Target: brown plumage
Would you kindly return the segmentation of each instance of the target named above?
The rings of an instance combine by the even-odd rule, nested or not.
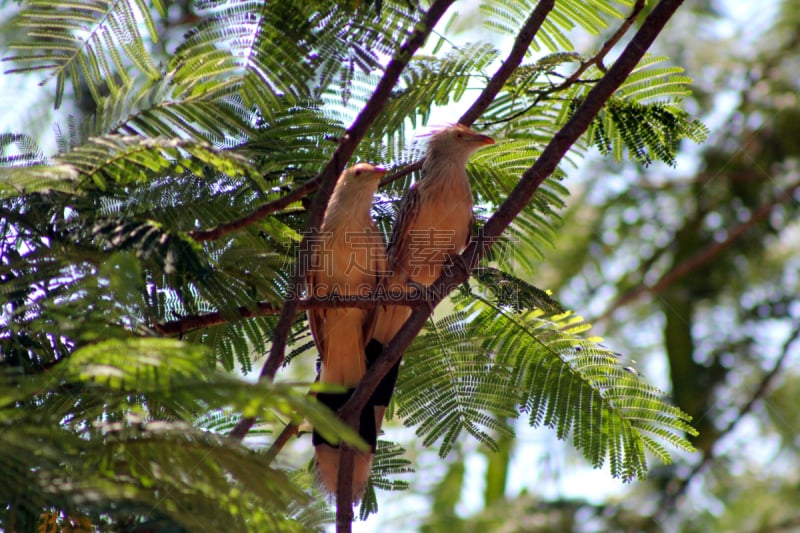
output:
[[[306,281],[308,294],[320,297],[331,295],[367,295],[374,290],[385,271],[385,245],[382,236],[371,217],[370,210],[380,177],[385,173],[384,169],[365,163],[360,163],[344,171],[339,177],[325,214],[319,235],[312,240],[312,253]],[[347,393],[319,393],[318,400],[336,412],[346,401],[366,371],[365,345],[371,337],[377,311],[342,307],[311,309],[307,312],[310,329],[320,355],[320,382],[341,385],[349,389]],[[376,440],[376,430],[371,408],[361,417],[360,434],[372,447],[371,453],[356,453],[353,480],[354,496],[359,500],[369,477]],[[324,489],[335,493],[338,475],[339,449],[314,432],[315,460],[318,479]]]
[[[494,144],[494,140],[459,123],[434,133],[430,138],[422,168],[420,180],[410,188],[402,200],[387,252],[388,276],[384,284],[389,291],[408,292],[409,286],[414,284],[429,286],[440,276],[449,256],[461,253],[467,245],[471,234],[473,201],[468,177],[466,173],[466,163],[473,152],[487,145]],[[368,360],[373,361],[380,353],[384,344],[393,338],[411,313],[411,307],[387,305],[380,307],[372,339],[367,347]],[[385,410],[393,394],[399,363],[387,375],[375,391],[371,402],[375,408],[376,427],[380,428]]]

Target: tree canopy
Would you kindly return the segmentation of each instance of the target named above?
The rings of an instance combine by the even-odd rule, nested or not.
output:
[[[391,414],[444,459],[458,452],[458,444],[469,438],[502,457],[513,441],[517,421],[549,428],[595,467],[606,466],[612,476],[627,481],[646,478],[652,460],[668,466],[675,451],[692,451],[692,416],[700,418],[698,447],[706,454],[719,431],[701,420],[709,401],[672,383],[673,401],[618,352],[604,345],[581,316],[586,309],[564,306],[558,290],[599,259],[604,228],[627,216],[621,205],[656,203],[660,197],[628,197],[585,213],[596,225],[591,232],[565,231],[574,213],[563,167],[593,149],[619,163],[676,165],[682,141],[704,141],[709,130],[682,107],[691,79],[667,57],[646,53],[682,2],[486,0],[479,5],[482,32],[514,41],[506,55],[488,41],[456,46],[448,36],[461,21],[474,22],[451,1],[174,2],[40,0],[2,5],[6,75],[41,79],[40,105],[66,111],[53,154],[42,148],[41,113],[0,136],[0,289],[4,297],[0,325],[0,471],[3,477],[0,524],[8,530],[302,530],[322,528],[333,516],[307,468],[283,459],[287,442],[304,419],[328,437],[360,445],[348,422],[390,365],[406,351]],[[434,109],[450,106],[466,109],[457,121],[490,134],[499,142],[476,155],[468,166],[477,208],[475,234],[462,263],[437,281],[340,414],[341,419],[309,398],[315,356],[303,309],[309,306],[375,305],[381,298],[306,300],[299,288],[309,235],[318,227],[337,175],[349,162],[366,161],[390,167],[373,210],[380,227],[388,235],[399,199],[419,174],[421,151],[412,131],[427,124]],[[686,359],[687,321],[696,298],[663,292],[671,372],[701,373],[716,384],[718,363]],[[685,225],[664,223],[677,234],[674,256],[641,246],[632,256],[651,266],[672,260],[676,269],[716,237],[698,230],[710,212],[703,204],[707,189],[693,195],[697,210]],[[408,488],[402,475],[414,466],[398,443],[381,441],[360,517],[377,512],[381,491]],[[621,288],[652,287],[647,269],[636,266],[619,279]],[[759,203],[745,188],[735,193],[741,209],[724,216],[757,216]],[[699,269],[686,276],[713,293],[731,282]],[[557,277],[546,266],[560,253],[585,254]],[[353,509],[338,507],[337,526],[348,531]],[[582,249],[561,244],[572,237],[587,245]]]

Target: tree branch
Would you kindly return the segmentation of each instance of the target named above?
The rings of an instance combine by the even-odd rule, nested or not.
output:
[[[265,456],[269,462],[273,461],[290,439],[298,433],[299,427],[297,424],[292,423],[288,423],[279,435],[271,445]]]
[[[339,465],[337,477],[336,498],[337,505],[336,514],[336,533],[350,533],[352,529],[352,522],[354,517],[353,506],[353,472],[355,460],[354,451],[351,447],[343,443],[340,443],[339,450]]]
[[[395,291],[387,292],[376,291],[368,295],[363,296],[345,295],[332,295],[321,297],[310,297],[297,301],[296,313],[310,309],[325,308],[338,308],[347,307],[365,309],[372,309],[383,303],[389,303],[413,307],[421,305],[428,305],[425,295],[412,289],[412,292]],[[229,322],[231,318],[218,311],[204,314],[187,316],[167,322],[154,324],[153,328],[162,335],[177,335],[198,329],[224,324]],[[281,313],[282,308],[266,302],[257,302],[254,307],[240,306],[237,311],[240,318],[249,318],[274,315]]]
[[[399,361],[404,351],[422,328],[437,304],[451,291],[464,281],[502,233],[529,202],[536,191],[546,178],[550,176],[571,146],[585,131],[606,102],[631,73],[669,20],[681,4],[683,0],[662,0],[650,13],[617,60],[604,76],[589,92],[580,107],[548,144],[537,161],[523,174],[519,183],[463,253],[464,265],[454,261],[454,272],[444,274],[429,288],[428,297],[433,302],[431,308],[420,307],[413,311],[410,317],[394,338],[385,346],[382,355],[372,364],[349,400],[340,410],[340,416],[351,426],[358,421],[359,415],[377,385],[393,365]]]
[[[210,229],[192,231],[188,233],[193,239],[199,242],[219,239],[228,234],[250,225],[262,219],[271,214],[280,210],[301,199],[318,188],[321,182],[321,175],[319,175],[305,182],[282,197],[264,204],[251,213],[239,219],[230,222],[222,223]]]
[[[219,311],[198,315],[185,316],[174,320],[161,323],[155,323],[152,328],[160,334],[165,336],[180,335],[193,330],[229,323],[229,319]],[[268,303],[263,302],[259,302],[253,307],[248,307],[242,306],[238,308],[238,315],[242,318],[252,318],[252,317],[273,315],[280,312],[280,308]]]
[[[795,192],[800,189],[800,181],[796,181],[780,191],[770,200],[753,211],[748,219],[731,229],[725,239],[708,246],[682,262],[665,274],[655,283],[649,286],[642,285],[622,295],[605,310],[593,323],[597,323],[607,320],[617,309],[634,301],[644,294],[658,294],[677,281],[716,258],[720,254],[729,248],[752,228],[768,218],[774,207],[792,199]]]
[[[422,168],[423,159],[421,159],[402,166],[384,177],[380,182],[379,187],[383,187],[413,172]]]
[[[536,6],[517,35],[512,50],[495,73],[479,96],[468,110],[459,118],[459,123],[469,126],[482,115],[503,87],[509,78],[521,63],[526,53],[544,21],[554,6],[556,0],[542,0]]]
[[[414,54],[423,44],[438,21],[455,0],[436,0],[431,6],[412,34],[400,48],[386,67],[383,75],[368,101],[342,139],[328,163],[318,177],[320,185],[312,206],[307,229],[318,229],[334,187],[336,180],[369,128],[381,112],[401,74]],[[285,302],[278,322],[274,330],[270,352],[259,379],[273,379],[278,368],[283,363],[288,334],[294,320],[299,301],[299,291],[294,289],[299,288],[305,276],[304,267],[307,262],[308,250],[304,246],[307,242],[307,231],[300,245],[300,255],[296,272],[292,276],[289,294]],[[242,440],[254,423],[254,418],[244,418],[231,432],[232,437]]]
[[[589,67],[593,65],[597,66],[599,70],[606,72],[602,62],[606,56],[619,41],[635,22],[645,5],[645,0],[637,0],[630,14],[617,30],[610,38],[606,40],[601,48],[593,57],[586,61],[582,62],[578,69],[563,82],[558,86],[563,89],[579,81],[580,77]]]
[[[284,196],[266,203],[247,215],[239,219],[217,225],[213,228],[202,230],[197,230],[189,232],[190,237],[199,242],[216,240],[228,234],[248,226],[268,216],[285,208],[317,190],[321,184],[320,176],[316,176],[289,192]],[[419,160],[400,167],[383,178],[380,183],[380,188],[421,168],[423,160]]]
[[[248,226],[270,215],[287,207],[293,203],[299,201],[307,195],[317,190],[321,182],[320,176],[316,176],[289,192],[284,196],[264,204],[249,214],[239,219],[217,225],[213,228],[202,230],[197,230],[189,232],[190,237],[199,242],[216,240],[228,234]],[[422,160],[401,167],[383,178],[380,183],[381,187],[398,179],[422,167]]]

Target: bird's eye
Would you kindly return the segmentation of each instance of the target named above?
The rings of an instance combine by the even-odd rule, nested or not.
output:
[[[361,171],[359,170],[355,172],[356,177],[357,176],[360,176],[361,175]]]

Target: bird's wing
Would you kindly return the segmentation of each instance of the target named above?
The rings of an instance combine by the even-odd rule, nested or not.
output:
[[[320,357],[323,358],[323,354],[326,353],[325,336],[321,334],[324,327],[326,308],[321,308],[317,309],[308,309],[307,316],[311,333],[317,347]],[[306,277],[307,296],[317,296],[315,289],[317,282],[317,277],[321,272],[310,271]],[[314,261],[310,264],[316,264]]]
[[[401,201],[398,214],[388,246],[387,251],[387,265],[390,272],[394,274],[401,274],[401,272],[394,272],[401,266],[400,261],[407,262],[409,258],[405,257],[410,249],[410,230],[419,214],[420,206],[420,192],[416,185],[410,188]],[[402,269],[407,271],[404,264]]]
[[[461,254],[469,245],[472,238],[473,228],[475,224],[475,218],[474,213],[471,212],[468,224],[466,239],[463,248],[460,250],[456,250],[456,253]]]
[[[372,222],[369,230],[370,238],[368,256],[368,267],[374,274],[372,288],[380,287],[387,272],[386,247],[383,237],[376,225]],[[377,308],[370,310],[366,313],[363,332],[365,345],[371,338],[377,316]]]

